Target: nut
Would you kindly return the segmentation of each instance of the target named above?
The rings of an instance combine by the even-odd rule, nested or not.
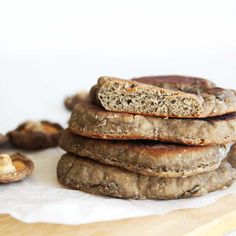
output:
[[[12,146],[21,148],[29,150],[37,150],[57,146],[63,129],[60,125],[56,123],[52,123],[48,121],[27,121],[18,126],[16,129],[8,133],[9,140],[12,145]]]

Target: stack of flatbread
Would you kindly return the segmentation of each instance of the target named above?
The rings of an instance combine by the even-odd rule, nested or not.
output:
[[[59,182],[68,187],[90,193],[122,198],[147,199],[171,199],[204,195],[209,192],[219,190],[231,185],[236,176],[236,172],[234,168],[236,148],[233,144],[236,140],[236,94],[235,90],[218,88],[211,81],[198,78],[179,76],[156,76],[138,78],[130,80],[124,80],[112,77],[99,77],[97,84],[92,87],[89,94],[79,94],[71,98],[67,99],[66,103],[69,108],[73,109],[68,128],[63,134],[60,141],[60,145],[67,153],[62,156],[58,163],[57,174]]]

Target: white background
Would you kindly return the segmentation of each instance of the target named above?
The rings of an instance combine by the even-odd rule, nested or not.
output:
[[[110,75],[128,78],[135,76],[163,74],[181,74],[205,77],[210,79],[225,87],[233,87],[236,76],[236,1],[200,0],[195,1],[187,0],[142,0],[121,0],[117,1],[107,0],[61,1],[43,0],[37,1],[27,0],[0,0],[0,132],[5,132],[13,128],[20,122],[26,119],[49,118],[65,123],[68,115],[63,109],[62,102],[64,97],[80,89],[88,89],[100,75]]]

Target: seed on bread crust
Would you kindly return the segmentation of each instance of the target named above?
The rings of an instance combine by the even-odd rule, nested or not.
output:
[[[9,132],[8,135],[10,142],[12,146],[30,150],[37,150],[57,146],[63,129],[59,124],[50,122],[48,121],[27,121],[18,126],[15,130]]]

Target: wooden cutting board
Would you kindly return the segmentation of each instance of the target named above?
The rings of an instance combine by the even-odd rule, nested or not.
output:
[[[48,224],[24,224],[6,215],[0,215],[0,234],[5,236],[20,235],[26,236],[30,235],[37,236],[45,235],[52,236],[56,235],[59,236],[69,235],[90,236],[116,236],[127,235],[131,236],[133,235],[137,236],[162,235],[166,236],[171,235],[177,236],[180,235],[209,235],[207,236],[221,235],[236,228],[236,194],[232,194],[219,200],[215,203],[206,207],[194,209],[187,209],[174,211],[164,215],[160,215],[127,219],[123,220],[105,222],[81,225],[77,226],[58,225]]]

